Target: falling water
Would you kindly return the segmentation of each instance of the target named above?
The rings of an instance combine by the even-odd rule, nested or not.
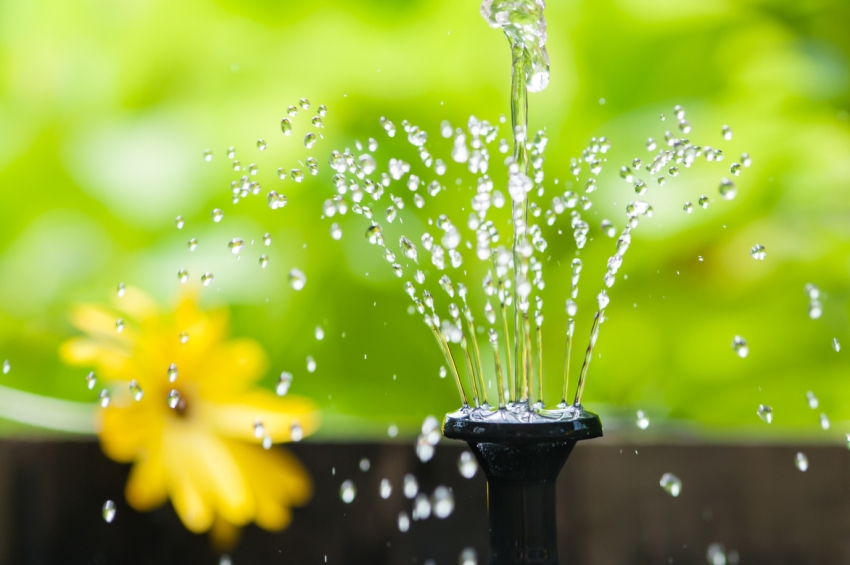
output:
[[[405,280],[402,285],[446,360],[441,377],[451,373],[462,403],[461,413],[470,417],[529,422],[542,419],[578,417],[591,361],[613,287],[639,221],[654,214],[648,200],[629,200],[623,227],[619,232],[611,220],[601,221],[600,233],[615,240],[614,253],[609,257],[573,399],[568,402],[581,261],[577,256],[572,260],[570,293],[566,300],[567,319],[562,391],[557,410],[547,409],[544,394],[543,324],[544,254],[548,245],[539,221],[554,227],[562,215],[569,216],[569,228],[578,254],[592,237],[591,227],[582,214],[593,207],[593,198],[606,189],[598,179],[611,144],[607,137],[592,138],[579,157],[569,159],[570,185],[563,188],[584,187],[546,197],[546,191],[561,190],[557,180],[546,179],[543,168],[548,139],[545,129],[532,134],[528,127],[528,94],[543,90],[550,80],[543,0],[484,0],[480,12],[488,24],[505,32],[512,54],[510,143],[499,136],[500,125],[471,115],[464,129],[443,120],[438,135],[452,144],[446,158],[436,153],[434,138],[422,127],[404,120],[399,126],[384,116],[379,123],[388,137],[404,139],[420,158],[422,168],[393,155],[382,172],[375,156],[379,143],[371,137],[366,148],[357,141],[355,153],[349,149],[331,151],[329,162],[336,194],[322,205],[325,219],[351,211],[366,218],[365,240],[379,248],[394,275]],[[697,146],[667,130],[660,144],[650,137],[646,143],[649,159],[634,158],[620,168],[619,175],[641,198],[668,176],[679,177],[701,157],[715,163],[725,159],[721,149]],[[464,169],[476,177],[467,221],[458,223],[436,206],[447,190],[445,179],[450,167]],[[477,304],[475,295],[457,278],[470,275],[466,254],[472,254],[485,265],[483,304]],[[409,209],[434,210],[422,234],[411,233],[411,222],[404,223]],[[496,153],[505,154],[506,181],[500,187],[490,175]],[[690,133],[693,127],[680,105],[672,109],[680,133]],[[717,191],[725,201],[736,197],[735,183],[722,177]],[[433,453],[433,445],[421,436],[416,450],[424,461]],[[731,170],[735,177],[752,162],[745,153]],[[495,374],[486,376],[482,361],[491,355]],[[504,223],[501,209],[509,214],[510,234],[498,231]],[[332,239],[343,237],[338,223],[330,224]],[[493,350],[482,355],[480,340],[486,338]],[[709,207],[709,198],[703,195],[696,199],[701,209]],[[682,213],[694,213],[697,207],[686,201]],[[747,354],[743,339],[735,348],[741,357]],[[490,392],[495,387],[498,405],[491,409]],[[441,315],[441,298],[448,297],[447,315]],[[759,259],[765,258],[760,245],[752,254]],[[487,325],[475,325],[480,312]],[[384,214],[375,209],[386,201]]]

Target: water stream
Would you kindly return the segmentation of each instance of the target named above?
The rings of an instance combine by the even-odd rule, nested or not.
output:
[[[383,116],[379,121],[388,138],[395,138],[400,129],[421,160],[421,166],[408,163],[397,154],[388,159],[387,170],[379,172],[378,141],[370,137],[367,145],[356,143],[356,150],[332,151],[330,162],[336,194],[323,204],[325,218],[350,211],[367,219],[366,240],[380,248],[394,275],[405,280],[403,288],[413,302],[411,312],[419,312],[446,360],[440,376],[451,375],[462,403],[460,414],[476,419],[527,422],[579,417],[590,364],[609,301],[607,292],[614,284],[640,219],[653,216],[653,208],[646,200],[631,200],[626,207],[626,223],[619,233],[611,220],[602,219],[599,235],[615,240],[615,253],[608,259],[573,399],[569,399],[572,355],[582,261],[576,256],[571,263],[570,293],[565,302],[567,317],[560,402],[547,402],[544,393],[543,323],[544,253],[548,245],[543,232],[568,214],[577,256],[587,243],[592,229],[582,214],[591,208],[611,143],[606,137],[592,138],[580,155],[569,160],[570,179],[560,186],[557,179],[546,179],[543,168],[548,139],[544,130],[531,134],[528,125],[528,94],[543,90],[550,81],[543,0],[484,0],[480,12],[489,25],[504,31],[512,56],[510,141],[500,137],[500,125],[471,115],[464,129],[443,121],[438,133],[452,145],[444,161],[426,130],[405,120],[398,129],[393,121]],[[650,137],[645,146],[651,157],[645,165],[639,156],[619,169],[619,178],[633,187],[637,197],[645,196],[653,183],[661,186],[695,164],[698,156],[716,164],[724,159],[722,150],[699,146],[666,130],[663,147]],[[445,178],[450,169],[458,187],[464,183],[462,175],[470,173],[476,178],[470,205],[453,212],[447,208]],[[487,268],[482,281],[484,303],[457,278],[474,277],[480,266],[469,265],[464,256],[468,249]],[[502,153],[507,178],[501,190],[489,173]],[[733,181],[722,177],[718,188],[722,199],[734,199],[737,190]],[[672,111],[682,135],[692,131],[683,109],[677,105]],[[484,368],[481,358],[488,359],[485,340],[491,346],[494,375]],[[735,177],[750,163],[747,155],[729,168]],[[448,295],[447,316],[441,317],[439,301],[433,293]],[[405,207],[432,213],[423,227],[419,214],[410,214]],[[338,223],[329,228],[333,239],[343,237]],[[390,199],[382,219],[373,208]],[[449,217],[467,213],[466,228]],[[708,195],[697,199],[702,209],[711,204]],[[682,213],[693,213],[694,205],[685,201]],[[723,128],[723,139],[731,138],[731,129]],[[505,238],[499,231],[503,225],[510,226]],[[474,320],[482,312],[486,327]],[[645,172],[655,181],[638,178]]]

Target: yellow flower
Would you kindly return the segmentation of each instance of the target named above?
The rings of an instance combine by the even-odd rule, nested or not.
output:
[[[212,531],[213,538],[221,547],[234,543],[240,526],[253,522],[270,531],[285,528],[291,519],[291,507],[307,503],[313,487],[303,466],[287,451],[263,449],[262,442],[267,435],[274,443],[293,440],[293,430],[306,436],[316,429],[319,418],[311,401],[289,396],[281,398],[254,385],[267,369],[267,357],[258,343],[250,339],[225,339],[229,320],[225,310],[202,312],[191,297],[183,298],[173,313],[162,313],[150,297],[137,289],[127,288],[123,297],[117,298],[115,311],[89,305],[79,307],[72,312],[72,323],[87,335],[70,339],[59,348],[62,359],[71,364],[95,367],[98,378],[108,381],[113,399],[100,413],[98,431],[103,451],[115,461],[134,463],[124,492],[130,505],[140,511],[151,510],[169,499],[186,527],[193,532]],[[178,370],[173,382],[169,366]]]

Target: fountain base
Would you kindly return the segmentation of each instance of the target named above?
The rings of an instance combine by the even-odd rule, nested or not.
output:
[[[527,411],[524,422],[522,413],[506,409],[490,412],[463,410],[447,415],[443,427],[444,437],[466,441],[483,469],[488,483],[487,495],[490,531],[489,565],[555,565],[559,563],[557,543],[555,489],[557,476],[578,441],[602,436],[602,426],[598,415],[571,407],[563,411]]]

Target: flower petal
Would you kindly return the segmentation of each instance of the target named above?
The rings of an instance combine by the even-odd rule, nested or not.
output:
[[[153,440],[161,436],[162,432],[163,420],[159,413],[150,409],[147,405],[135,402],[125,406],[111,405],[101,411],[99,424],[101,447],[108,457],[119,462],[131,462],[149,449]]]
[[[125,496],[131,507],[138,511],[147,511],[157,508],[167,500],[167,476],[161,446],[151,450],[144,456],[138,458],[133,466],[125,488]]]
[[[266,372],[268,365],[266,354],[260,345],[252,339],[243,338],[230,340],[221,344],[209,353],[199,364],[200,371],[193,377],[204,385],[204,397],[229,401],[234,393],[240,393],[246,389]]]
[[[233,449],[239,463],[249,483],[254,490],[257,502],[256,523],[267,530],[278,530],[287,526],[291,519],[290,507],[304,505],[312,495],[312,485],[309,475],[299,461],[287,451],[282,449],[264,450],[257,446],[238,444]]]
[[[198,418],[204,421],[206,425],[221,435],[234,439],[258,443],[263,439],[255,436],[255,423],[258,419],[263,425],[265,435],[270,436],[275,443],[291,441],[293,424],[300,426],[303,436],[311,435],[319,426],[319,414],[313,402],[305,398],[295,396],[279,397],[268,391],[262,390],[253,391],[234,395],[226,402],[211,402],[205,399],[198,403]]]
[[[116,322],[121,316],[111,311],[93,305],[81,305],[72,309],[70,317],[73,325],[93,338],[129,347],[138,337],[134,328],[127,322],[120,334],[116,330]]]
[[[95,366],[109,376],[121,374],[130,363],[126,351],[121,347],[113,343],[106,343],[90,339],[86,337],[75,337],[67,340],[60,345],[59,353],[60,357],[64,362],[72,365]]]
[[[179,455],[183,467],[188,471],[190,479],[197,487],[205,498],[213,503],[213,510],[228,522],[242,526],[254,518],[255,504],[253,493],[247,485],[241,469],[231,451],[228,442],[223,441],[201,426],[179,422],[168,426],[166,432],[169,443],[181,445]]]
[[[186,527],[192,532],[201,533],[210,529],[214,519],[214,515],[212,501],[206,495],[207,485],[198,482],[191,457],[187,457],[185,437],[176,438],[176,434],[163,435],[164,457],[168,478],[168,487],[171,500],[176,512]]]

